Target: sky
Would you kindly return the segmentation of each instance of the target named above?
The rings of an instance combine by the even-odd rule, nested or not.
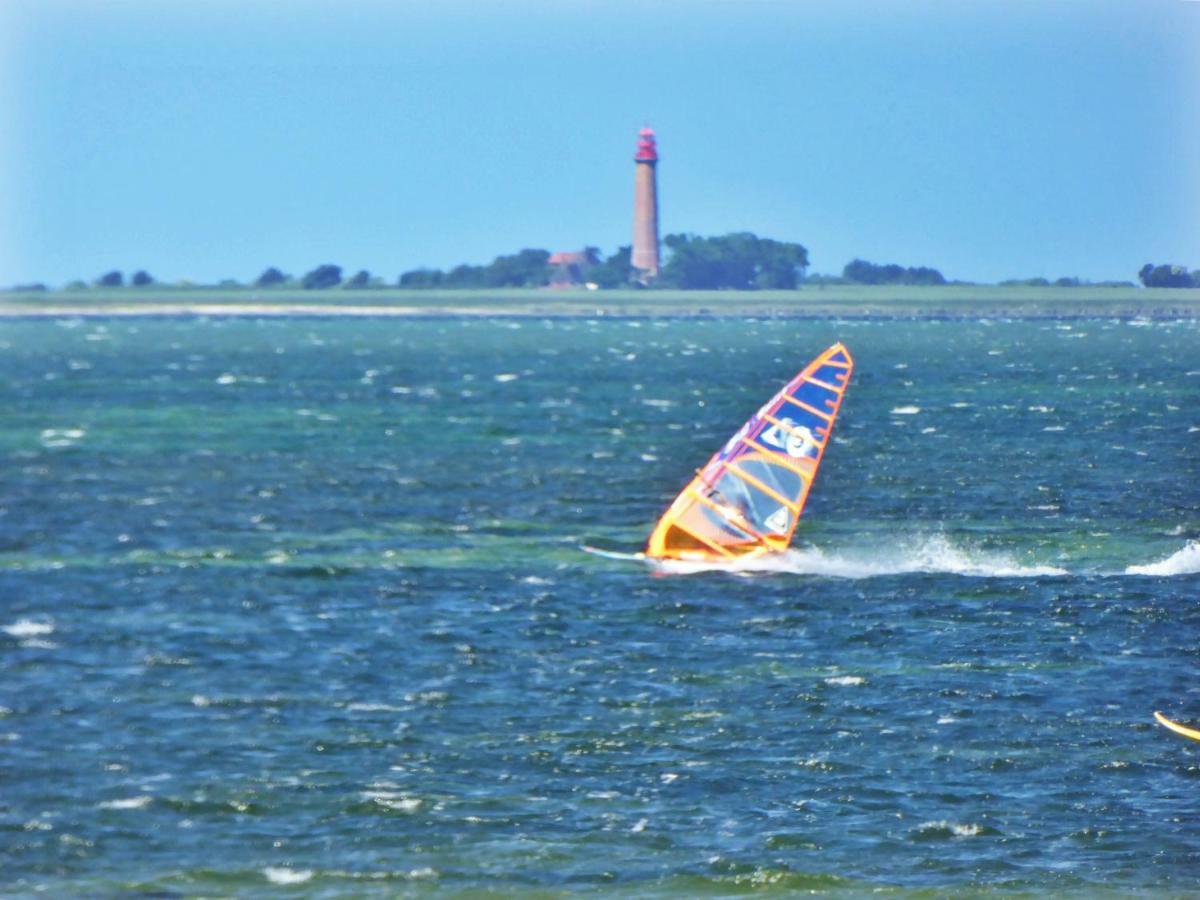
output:
[[[607,254],[630,242],[637,129],[649,124],[659,136],[660,230],[705,235],[744,231],[808,247],[811,272],[838,273],[850,259],[937,267],[947,278],[986,282],[1034,276],[1132,280],[1145,261],[1200,267],[1200,3],[1193,0],[602,0],[382,1],[237,0],[0,0],[0,286],[91,280],[110,270],[146,270],[161,282],[251,280],[271,265],[297,276],[325,262],[394,279],[412,268],[478,264],[531,246],[556,251],[595,245]]]

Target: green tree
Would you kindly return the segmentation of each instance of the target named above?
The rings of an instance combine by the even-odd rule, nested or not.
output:
[[[268,267],[258,277],[255,282],[255,286],[262,288],[277,286],[285,283],[289,277],[276,267]]]
[[[423,289],[434,288],[442,286],[446,276],[440,269],[421,268],[401,273],[397,283],[399,287],[409,289]]]
[[[341,283],[341,267],[331,264],[322,264],[304,275],[301,284],[304,289],[325,289],[334,287]]]
[[[631,245],[626,245],[621,247],[613,254],[589,270],[587,278],[601,288],[617,288],[627,286],[630,282],[632,273],[631,260]]]
[[[123,273],[118,270],[112,270],[99,277],[96,281],[96,285],[100,287],[122,287],[124,283]]]
[[[718,237],[702,237],[685,234],[666,235],[663,242],[669,252],[657,282],[657,286],[687,289],[795,289],[808,264],[807,250],[802,245],[765,239],[748,232],[740,232]]]
[[[155,280],[144,270],[139,270],[131,277],[131,284],[135,287],[142,287],[154,284]]]
[[[484,286],[484,267],[462,264],[447,272],[443,282],[445,287],[454,288],[479,288]]]
[[[857,258],[846,264],[843,270],[843,278],[852,283],[865,284],[894,284],[939,285],[947,283],[944,277],[937,269],[922,266],[906,268],[896,264],[876,264]]]
[[[359,270],[356,274],[346,281],[344,287],[350,289],[363,289],[370,286],[370,273],[366,270]]]
[[[486,287],[539,287],[549,284],[550,272],[547,262],[550,256],[549,251],[538,249],[523,249],[516,254],[498,257],[484,270],[483,281]]]
[[[1198,273],[1189,273],[1186,267],[1171,264],[1157,265],[1148,262],[1138,272],[1139,279],[1145,287],[1183,287],[1200,286],[1200,280],[1193,277]]]

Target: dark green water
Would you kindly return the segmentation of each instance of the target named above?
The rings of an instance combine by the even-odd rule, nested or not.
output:
[[[1200,326],[1194,322],[608,320],[172,319],[168,320],[0,321],[0,893],[377,896],[475,891],[714,896],[748,891],[1130,893],[1195,891],[1200,870],[1200,747],[1153,724],[1152,710],[1200,721]],[[633,550],[690,474],[783,382],[836,338],[850,346],[858,366],[793,552],[764,573],[665,576],[579,552],[582,542]]]

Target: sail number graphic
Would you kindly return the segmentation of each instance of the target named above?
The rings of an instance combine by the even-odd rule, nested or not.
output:
[[[817,448],[817,441],[808,427],[800,425],[790,418],[783,418],[780,425],[773,425],[762,433],[761,438],[762,442],[771,446],[784,450],[789,456],[796,458],[811,457],[815,455]]]

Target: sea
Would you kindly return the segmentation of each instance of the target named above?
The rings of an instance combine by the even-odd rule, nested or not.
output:
[[[1200,321],[1140,319],[973,319],[627,318],[601,317],[75,317],[0,320],[0,895],[18,897],[734,896],[739,894],[857,896],[1195,896],[1200,889],[1200,746],[1155,724],[1153,712],[1200,723]],[[754,569],[663,573],[637,560],[587,554],[584,544],[631,555],[693,472],[783,383],[838,339],[857,365],[791,552]]]

